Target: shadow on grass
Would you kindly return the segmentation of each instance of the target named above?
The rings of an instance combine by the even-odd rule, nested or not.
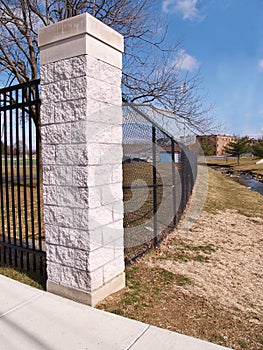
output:
[[[46,290],[46,276],[40,275],[39,273],[32,271],[22,271],[14,268],[8,267],[0,267],[0,274],[20,282],[41,290]]]

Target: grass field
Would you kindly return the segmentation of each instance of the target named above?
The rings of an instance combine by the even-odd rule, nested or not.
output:
[[[4,166],[2,166],[2,175],[3,177],[7,174],[10,178],[11,174],[11,166],[8,166],[7,169],[7,173],[6,171],[6,167]],[[20,177],[22,177],[24,173],[24,167],[25,166],[21,165],[19,167],[19,173]],[[35,176],[37,172],[36,166],[35,163],[32,167],[32,172],[33,176]],[[25,174],[30,174],[30,172],[31,170],[29,165],[26,165],[25,168]],[[17,170],[15,167],[14,174],[13,173],[15,180],[17,176]]]
[[[150,241],[154,239],[153,221],[154,219],[154,199],[153,176],[153,168],[151,163],[141,162],[142,163],[126,164],[123,165],[123,173],[124,177],[123,182],[123,186],[132,186],[132,188],[127,188],[123,190],[124,208],[125,250],[125,256],[126,260],[130,260],[134,256],[148,248]],[[172,190],[173,180],[171,163],[157,163],[156,184],[157,184],[156,193],[156,212],[157,232],[161,234],[167,227],[171,223],[174,216],[173,207],[173,194]],[[179,173],[180,171],[178,166],[178,171],[176,175],[176,192],[181,194],[181,189]]]
[[[175,231],[156,249],[126,268],[127,287],[98,304],[98,308],[181,333],[193,336],[236,349],[262,350],[263,346],[262,327],[262,321],[256,301],[260,291],[260,270],[255,267],[254,260],[260,257],[261,251],[251,237],[259,240],[262,234],[263,206],[263,196],[253,192],[214,171],[209,168],[209,188],[203,214],[209,219],[196,222],[188,234]],[[20,273],[10,268],[0,268],[0,273],[41,289],[44,285],[41,281],[35,282],[36,278],[31,274]],[[247,283],[250,277],[245,270],[250,267],[251,279],[251,294],[247,294],[236,307],[228,303],[233,295],[237,295],[244,290],[250,289]],[[212,284],[219,296],[214,295],[203,287],[197,275],[202,275],[202,271]],[[145,183],[152,181],[150,169],[142,165]],[[133,171],[127,169],[125,184],[130,184],[135,179]],[[215,272],[217,268],[225,266],[225,270],[219,270],[222,280],[217,281]],[[220,297],[224,296],[226,286],[230,294],[226,294],[226,304],[221,303]],[[230,220],[227,236],[224,231],[226,225],[222,218]],[[185,272],[189,266],[196,269],[192,276]],[[246,159],[241,165],[248,167],[255,165]],[[241,239],[234,248],[234,234]],[[240,279],[235,284],[235,279],[239,272]],[[242,237],[238,235],[241,228],[244,232]],[[223,254],[223,261],[219,260],[219,253]],[[173,271],[175,265],[179,265],[179,270]],[[249,253],[246,249],[248,245],[252,249]],[[239,254],[239,260],[235,260],[235,254]],[[217,237],[218,241],[213,240],[213,236]],[[236,264],[233,271],[231,264]],[[204,285],[207,289],[208,281]],[[245,242],[240,241],[246,237]]]
[[[263,349],[262,324],[262,319],[260,315],[260,305],[256,303],[261,294],[259,266],[260,260],[260,235],[262,235],[263,205],[263,197],[228,179],[213,170],[209,169],[209,187],[208,194],[202,215],[203,219],[199,219],[188,233],[175,230],[160,246],[157,250],[153,251],[126,268],[127,287],[121,291],[107,298],[97,305],[98,308],[157,326],[196,337],[239,350],[243,349],[258,350]]]
[[[0,274],[18,281],[38,289],[45,290],[46,286],[46,279],[38,274],[33,272],[21,272],[9,267],[1,267],[0,265]]]
[[[208,157],[207,161],[207,165],[214,165],[231,167],[233,170],[237,171],[250,172],[254,174],[256,174],[263,175],[263,164],[256,164],[256,162],[260,159],[258,158],[253,157],[245,158],[240,158],[240,164],[237,164],[237,158],[232,157],[228,157],[224,159],[220,158],[216,160],[210,160]]]

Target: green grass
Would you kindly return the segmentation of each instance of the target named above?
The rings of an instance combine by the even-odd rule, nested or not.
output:
[[[180,275],[176,275],[176,284],[179,286],[184,287],[189,285],[193,285],[194,283],[194,281],[186,276],[182,275],[178,274]]]
[[[188,244],[186,243],[182,240],[176,240],[176,253],[173,254],[169,252],[161,256],[157,256],[157,260],[169,260],[181,262],[195,261],[203,263],[205,263],[209,262],[209,255],[216,251],[216,247],[212,244],[202,245],[196,245],[198,246]]]
[[[245,341],[241,339],[238,341],[238,342],[241,348],[243,349],[247,349],[248,347],[248,343]]]
[[[209,300],[206,296],[199,295],[192,293],[191,288],[195,283],[195,279],[183,273],[179,274],[168,271],[173,263],[182,261],[186,262],[191,261],[203,264],[209,263],[209,259],[213,260],[213,253],[220,249],[216,243],[212,244],[189,240],[187,236],[170,241],[162,247],[127,267],[126,276],[127,288],[101,302],[98,308],[112,312],[157,326],[217,343],[232,348],[238,349],[261,350],[263,343],[259,323],[251,324],[251,315],[236,308],[226,308],[214,299]],[[256,224],[261,224],[263,201],[263,196],[251,191],[209,168],[209,188],[205,206],[205,210],[216,214],[220,210],[232,209],[246,215]]]
[[[225,209],[235,210],[241,214],[245,215],[249,217],[263,217],[262,206],[263,208],[263,196],[258,193],[252,191],[226,177],[212,169],[208,169],[209,179],[209,183],[208,194],[204,208],[205,211],[216,214],[220,210],[224,211]]]
[[[223,159],[212,160],[208,159],[206,164],[211,165],[229,167],[235,171],[250,172],[254,174],[256,174],[263,175],[263,164],[256,164],[256,162],[260,159],[255,157],[243,158],[240,159],[240,164],[237,163],[237,158],[227,157],[229,158]]]
[[[45,288],[46,280],[38,274],[33,272],[22,272],[9,267],[0,267],[0,274],[13,279],[20,282],[41,290],[45,290]]]

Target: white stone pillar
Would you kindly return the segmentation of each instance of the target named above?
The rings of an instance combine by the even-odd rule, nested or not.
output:
[[[83,14],[78,16],[65,20],[39,30],[39,39],[41,74],[41,123],[43,174],[45,236],[47,257],[48,291],[94,306],[100,300],[125,286],[123,242],[122,161],[122,147],[121,78],[123,43],[123,36],[88,14]]]

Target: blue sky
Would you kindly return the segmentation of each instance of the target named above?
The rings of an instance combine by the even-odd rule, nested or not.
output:
[[[243,135],[258,137],[263,135],[263,0],[162,0],[162,6],[161,10],[168,23],[168,40],[173,43],[181,41],[182,69],[193,74],[199,70],[203,79],[203,87],[207,95],[207,102],[215,106],[213,113],[218,121],[223,123],[224,127],[220,131],[228,134]]]

